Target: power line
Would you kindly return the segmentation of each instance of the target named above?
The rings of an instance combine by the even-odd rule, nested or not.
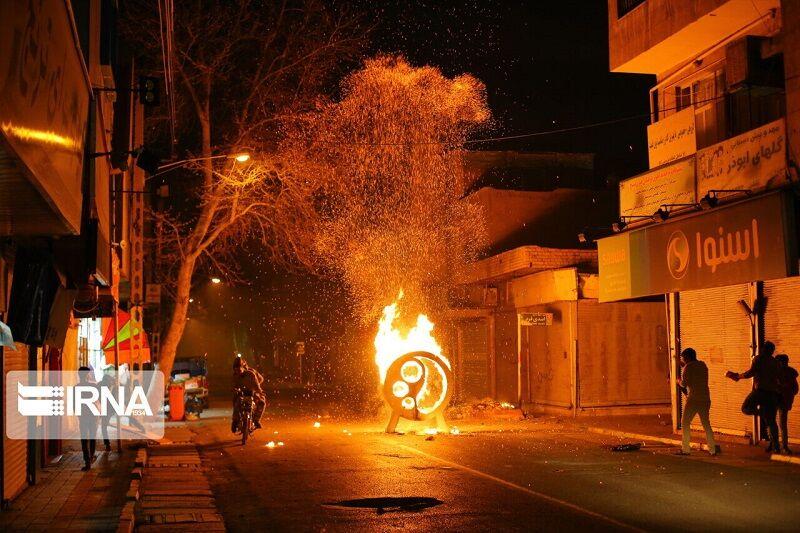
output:
[[[569,127],[550,130],[546,130],[502,136],[487,137],[467,140],[462,144],[474,144],[530,138],[571,132],[583,130],[651,117],[652,113],[648,112],[619,118]],[[312,139],[296,139],[318,144],[357,146],[408,146],[441,145],[452,144],[445,141],[385,142],[351,141]],[[727,93],[717,96],[702,100],[697,100],[688,105],[660,109],[659,113],[670,111],[677,111],[727,98]],[[765,98],[773,95],[761,95],[756,98]]]

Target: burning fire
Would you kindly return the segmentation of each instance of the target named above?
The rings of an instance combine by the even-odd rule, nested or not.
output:
[[[394,324],[395,319],[399,317],[398,305],[403,296],[403,291],[401,290],[396,301],[383,309],[383,315],[379,323],[379,329],[374,342],[376,353],[375,360],[378,367],[381,383],[385,381],[387,371],[393,362],[405,354],[417,351],[424,351],[438,356],[451,368],[450,362],[442,353],[442,349],[432,335],[434,325],[425,314],[419,314],[416,321],[416,325],[404,334]]]

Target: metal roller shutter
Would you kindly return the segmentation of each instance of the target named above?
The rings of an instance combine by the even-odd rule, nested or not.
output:
[[[15,497],[27,486],[27,441],[9,439],[4,427],[3,437],[4,441],[4,458],[3,467],[4,498],[9,500]],[[16,343],[17,350],[12,350],[7,347],[2,349],[4,360],[4,372],[25,371],[28,367],[28,348],[25,344]],[[19,424],[25,426],[24,420],[20,419]],[[9,422],[4,416],[5,424],[8,426]],[[5,382],[5,375],[2,380]]]
[[[751,360],[750,337],[750,322],[737,302],[748,298],[747,284],[725,287],[682,292],[679,297],[680,315],[680,349],[692,347],[697,351],[698,357],[707,364],[709,371],[709,385],[712,403],[710,418],[715,431],[739,434],[752,433],[753,418],[741,414],[741,404],[751,390],[750,381],[733,382],[725,377],[726,370],[743,371],[749,367]]]
[[[461,389],[464,398],[484,398],[489,396],[490,392],[489,382],[488,339],[488,326],[486,317],[472,320],[464,321],[460,326],[460,360],[461,366],[460,373],[462,380]]]
[[[764,322],[765,339],[773,342],[776,346],[776,353],[787,353],[790,358],[790,366],[796,369],[800,368],[800,277],[795,277],[764,282],[764,295],[767,300]],[[800,442],[800,408],[796,407],[789,412],[788,434],[793,442]],[[797,398],[794,403],[797,407]]]

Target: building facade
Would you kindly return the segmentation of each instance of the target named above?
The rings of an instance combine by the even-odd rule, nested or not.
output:
[[[595,226],[614,215],[613,196],[597,178],[591,154],[522,153],[514,152],[472,152],[466,160],[475,185],[467,200],[480,206],[485,217],[489,248],[489,256],[466,267],[450,311],[450,326],[446,350],[454,366],[457,401],[471,402],[487,398],[521,407],[525,412],[546,411],[572,414],[626,412],[666,412],[669,407],[669,388],[666,352],[666,313],[659,302],[625,302],[617,304],[598,304],[597,252],[581,244],[575,236],[585,228]]]
[[[116,24],[116,0],[43,0],[36,2],[1,2],[0,9],[0,322],[15,340],[0,346],[3,399],[5,403],[5,374],[14,370],[75,370],[82,365],[97,366],[115,362],[100,345],[91,355],[88,342],[92,331],[97,338],[102,317],[110,318],[120,304],[141,324],[143,196],[132,192],[144,189],[144,173],[133,165],[130,152],[143,141],[143,113],[133,86],[134,63],[120,52]],[[60,440],[39,442],[8,439],[4,430],[0,453],[0,497],[4,504],[36,481],[36,471],[62,452]],[[131,345],[143,342],[143,335],[134,336]]]
[[[693,347],[708,366],[712,399],[711,422],[716,431],[760,439],[759,421],[741,414],[740,405],[750,391],[750,382],[734,382],[724,377],[727,370],[744,371],[766,339],[776,343],[778,353],[787,353],[794,368],[800,360],[800,314],[796,190],[800,136],[800,3],[790,0],[608,0],[610,68],[613,72],[654,74],[657,82],[650,92],[651,122],[647,129],[650,170],[620,183],[620,234],[598,240],[601,302],[664,295],[668,316],[672,411],[675,430],[680,426],[681,396],[674,382],[679,373],[678,355],[683,348]],[[800,436],[800,416],[791,413],[789,436]]]

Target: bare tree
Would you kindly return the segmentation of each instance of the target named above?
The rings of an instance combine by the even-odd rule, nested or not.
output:
[[[154,213],[168,257],[165,262],[174,291],[174,304],[158,358],[162,370],[169,376],[185,326],[193,277],[203,264],[222,274],[236,271],[231,262],[244,245],[280,264],[311,265],[311,230],[316,212],[313,205],[314,182],[293,172],[292,157],[278,150],[282,134],[280,125],[287,117],[310,110],[341,72],[341,67],[358,53],[365,32],[356,16],[320,0],[288,0],[273,2],[251,0],[185,0],[175,3],[172,60],[165,63],[174,71],[177,114],[177,145],[180,156],[199,159],[189,169],[189,197],[177,208]],[[156,11],[155,0],[127,3],[122,30],[147,53],[152,67],[157,69],[162,56],[161,31],[164,14]],[[246,150],[252,154],[250,161],[240,165],[235,159],[218,156]]]

